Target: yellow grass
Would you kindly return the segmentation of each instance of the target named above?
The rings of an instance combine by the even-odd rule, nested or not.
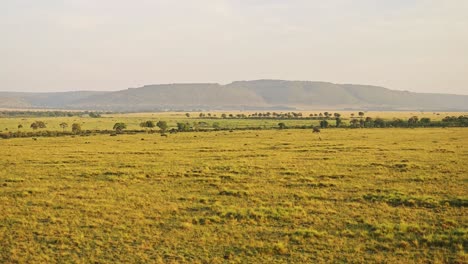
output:
[[[331,129],[317,135],[308,130],[287,130],[181,133],[164,138],[156,134],[49,138],[0,140],[0,263],[224,263],[318,263],[323,262],[382,263],[462,263],[466,261],[467,233],[468,130],[462,128],[420,129]]]

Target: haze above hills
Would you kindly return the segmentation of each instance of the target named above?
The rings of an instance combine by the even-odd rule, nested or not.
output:
[[[90,91],[41,93],[0,92],[0,108],[11,108],[32,109],[36,108],[117,111],[207,110],[264,110],[275,109],[279,110],[296,109],[306,110],[321,109],[415,110],[468,111],[468,95],[434,94],[392,90],[382,87],[365,85],[343,84],[337,84],[325,82],[270,80],[256,80],[254,81],[238,81],[225,85],[212,83],[174,84],[146,85],[142,87],[110,92]]]

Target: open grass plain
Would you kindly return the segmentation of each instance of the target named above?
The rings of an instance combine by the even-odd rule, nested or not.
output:
[[[468,128],[366,129],[324,129],[320,134],[313,134],[311,130],[285,130],[186,132],[162,137],[158,134],[74,136],[6,139],[0,141],[0,263],[322,263],[466,263],[468,243]],[[96,119],[84,118],[84,129],[100,128],[111,129],[114,122],[121,121],[137,126],[152,114],[104,117]],[[0,128],[16,129],[18,123],[45,119],[49,129],[63,121],[72,123],[76,117],[66,118],[0,118]],[[183,112],[172,116],[156,116],[155,120],[164,119],[173,123],[183,119]],[[279,121],[246,120],[246,122],[271,122],[274,127]]]

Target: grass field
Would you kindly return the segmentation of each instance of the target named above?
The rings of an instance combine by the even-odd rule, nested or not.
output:
[[[468,130],[461,128],[414,129],[329,129],[318,135],[308,130],[282,130],[182,133],[162,137],[157,134],[106,136],[39,138],[35,141],[30,138],[0,140],[0,263],[7,263],[234,263],[296,263],[339,262],[362,263],[466,263],[468,242],[467,224],[468,186]],[[136,118],[119,116],[114,119]],[[5,119],[0,121],[0,126],[5,126]],[[92,119],[98,123],[104,119]]]

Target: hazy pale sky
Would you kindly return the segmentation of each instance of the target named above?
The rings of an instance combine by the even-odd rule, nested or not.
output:
[[[394,89],[422,92],[436,92],[468,94],[468,0],[189,0],[0,0],[0,91],[58,91],[81,90],[116,90],[156,83],[193,82],[211,82],[228,83],[235,80],[270,79],[309,80],[379,85]]]

